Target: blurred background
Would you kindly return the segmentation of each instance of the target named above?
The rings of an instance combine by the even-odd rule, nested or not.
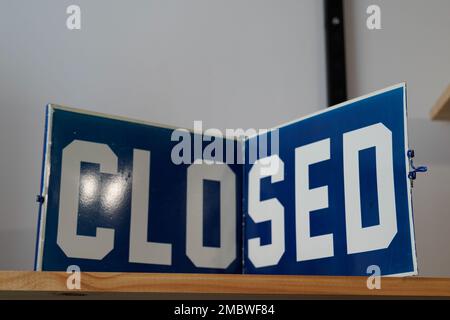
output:
[[[203,120],[205,128],[268,128],[328,107],[324,0],[139,0],[127,1],[95,0],[44,0],[38,1],[0,0],[0,269],[25,270],[33,268],[38,208],[34,198],[39,192],[41,168],[45,105],[50,102],[149,121],[191,128],[194,120]],[[349,99],[404,81],[408,87],[409,129],[410,146],[416,150],[417,163],[429,165],[429,174],[419,176],[415,184],[413,198],[419,273],[424,276],[450,276],[450,122],[431,122],[429,112],[450,81],[450,0],[384,0],[344,0],[344,16],[347,84]],[[66,8],[73,3],[81,7],[81,30],[68,30]],[[381,8],[381,30],[369,30],[366,25],[368,6],[373,4]]]

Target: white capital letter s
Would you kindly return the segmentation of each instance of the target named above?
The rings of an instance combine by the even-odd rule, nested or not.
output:
[[[256,268],[271,266],[278,264],[285,251],[284,206],[276,199],[272,199],[260,201],[260,179],[270,176],[272,184],[284,180],[284,162],[276,155],[270,157],[258,160],[254,164],[249,173],[248,200],[248,214],[255,223],[259,223],[267,221],[271,221],[271,244],[261,245],[261,238],[253,238],[248,240],[248,255],[249,259]],[[278,170],[267,170],[267,164],[271,168],[275,168]]]

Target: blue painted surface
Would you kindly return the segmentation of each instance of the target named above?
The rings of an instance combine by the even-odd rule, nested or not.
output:
[[[259,237],[262,244],[271,244],[270,222],[255,224],[248,214],[248,173],[252,166],[247,160],[244,170],[244,215],[245,227],[244,236],[245,264],[244,273],[279,274],[333,275],[366,275],[367,266],[378,265],[383,275],[414,272],[414,242],[411,238],[409,202],[408,197],[409,187],[406,179],[408,172],[406,165],[405,126],[405,87],[399,87],[362,99],[279,128],[280,146],[278,155],[284,162],[284,181],[272,184],[269,178],[261,179],[261,200],[277,198],[285,208],[285,252],[278,264],[274,266],[256,268],[248,258],[248,239]],[[347,255],[346,238],[343,163],[343,133],[382,122],[392,132],[395,197],[398,232],[387,249]],[[334,257],[296,262],[295,210],[295,149],[327,138],[331,138],[331,159],[310,166],[310,189],[328,185],[329,207],[310,214],[311,236],[315,236],[334,233]],[[373,148],[360,151],[360,180],[362,220],[363,228],[379,224],[377,196],[375,153]],[[246,158],[249,158],[249,146],[251,139],[246,141]]]
[[[261,180],[261,200],[277,198],[285,209],[285,252],[278,264],[270,267],[255,268],[248,258],[248,239],[259,237],[262,245],[271,243],[270,222],[254,223],[248,214],[248,173],[252,166],[248,160],[249,143],[253,137],[245,142],[246,165],[228,164],[236,176],[236,258],[227,269],[197,268],[186,255],[186,209],[187,165],[174,165],[171,160],[171,151],[176,142],[171,141],[171,129],[54,108],[48,128],[52,136],[44,148],[50,148],[48,190],[45,222],[39,227],[45,241],[40,249],[42,254],[42,270],[55,271],[65,271],[69,265],[78,265],[84,271],[240,273],[326,275],[366,275],[367,266],[379,265],[383,275],[415,273],[415,253],[408,193],[405,135],[405,87],[400,86],[323,112],[279,128],[280,146],[278,154],[284,163],[284,181],[272,184],[269,177]],[[346,247],[343,158],[343,134],[381,122],[392,131],[395,196],[398,232],[387,249],[348,255]],[[97,194],[89,201],[80,201],[79,206],[77,235],[94,236],[97,227],[111,228],[115,230],[115,247],[103,260],[76,259],[67,257],[56,242],[57,234],[61,171],[62,150],[75,139],[107,144],[119,159],[117,176],[101,173],[98,164],[83,162],[80,166],[81,179],[88,176],[99,183]],[[310,189],[328,185],[329,207],[310,214],[311,236],[333,233],[334,241],[334,257],[301,262],[296,262],[295,205],[295,148],[330,138],[330,160],[310,165]],[[133,149],[151,150],[149,222],[149,241],[172,244],[172,266],[133,263],[129,262],[130,215],[133,160]],[[359,152],[362,226],[367,227],[379,224],[375,153],[374,147]],[[220,242],[220,183],[206,180],[203,186],[204,197],[203,212],[204,225],[198,229],[204,231],[203,246],[218,247]],[[114,206],[105,206],[102,197],[105,187],[118,176],[128,183],[120,196],[116,200]],[[202,142],[205,147],[210,142]],[[268,154],[273,154],[269,147]]]
[[[69,265],[77,265],[84,271],[156,272],[241,273],[241,235],[242,165],[228,165],[236,175],[236,205],[237,211],[236,260],[226,269],[197,268],[186,255],[186,194],[187,164],[176,165],[171,162],[171,149],[179,142],[171,140],[172,129],[136,123],[58,109],[54,109],[52,117],[50,155],[50,173],[43,253],[42,271],[65,271]],[[61,171],[62,149],[75,140],[81,140],[107,144],[118,157],[118,175],[127,182],[126,188],[117,198],[113,206],[105,206],[102,197],[105,193],[104,189],[115,176],[99,172],[99,164],[81,163],[81,178],[88,176],[99,183],[98,191],[90,202],[80,200],[78,216],[78,235],[95,236],[96,227],[111,228],[115,230],[115,248],[102,260],[76,259],[67,257],[56,242],[57,234]],[[128,263],[130,228],[131,186],[133,149],[151,150],[149,221],[149,241],[172,244],[172,266]],[[204,244],[213,247],[218,247],[219,212],[216,203],[218,196],[218,186],[213,182],[204,184],[204,214],[205,222],[209,227],[204,227]],[[227,153],[224,142],[224,155]]]

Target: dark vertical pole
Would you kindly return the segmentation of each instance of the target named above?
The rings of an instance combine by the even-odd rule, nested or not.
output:
[[[343,0],[324,0],[325,18],[326,46],[328,101],[330,106],[340,103],[347,100],[346,64],[345,51],[344,25]]]

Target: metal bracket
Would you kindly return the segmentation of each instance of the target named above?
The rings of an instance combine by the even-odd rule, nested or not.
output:
[[[37,195],[36,198],[36,202],[41,203],[41,204],[45,201],[45,197],[41,195]]]
[[[411,185],[413,188],[413,181],[416,180],[417,176],[417,173],[424,173],[428,171],[428,167],[424,166],[420,166],[416,167],[414,164],[413,158],[415,157],[415,153],[414,150],[408,150],[407,154],[409,161],[410,169],[413,169],[408,173],[408,177],[411,181]]]

